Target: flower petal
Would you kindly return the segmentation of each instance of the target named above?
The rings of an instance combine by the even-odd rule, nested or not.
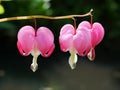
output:
[[[78,27],[84,27],[90,30],[91,32],[91,39],[92,47],[94,47],[100,43],[104,36],[104,29],[102,25],[100,23],[96,22],[92,25],[87,21],[84,21],[80,23]]]
[[[71,69],[75,69],[77,61],[77,57],[76,53],[72,53],[70,57],[69,58],[69,64],[71,68]]]
[[[100,43],[104,36],[104,28],[103,27],[100,23],[96,22],[92,24],[94,25],[91,25],[88,21],[84,21],[80,23],[78,27],[80,26],[81,27],[82,26],[89,29],[90,30],[92,35],[91,36],[92,40],[91,38],[92,47],[94,47]]]
[[[72,34],[72,36],[75,32],[75,31],[74,27],[70,24],[66,24],[61,28],[60,35],[68,34]]]
[[[54,51],[55,45],[53,44],[48,51],[49,52],[43,53],[40,54],[45,57],[49,57],[52,53]]]
[[[74,28],[71,24],[68,24],[64,25],[61,29],[59,39],[60,46],[61,50],[65,52],[69,50],[72,45],[73,40],[73,36],[75,32]]]
[[[96,49],[92,48],[91,49],[87,56],[90,61],[93,61],[95,58],[95,50]]]
[[[73,41],[74,47],[78,53],[79,55],[83,56],[87,55],[88,51],[89,52],[91,45],[91,34],[89,30],[87,30],[87,28],[82,27],[78,27],[77,32],[76,30],[76,35],[74,37]]]
[[[99,44],[102,40],[104,36],[104,29],[101,24],[96,22],[96,23],[93,24],[92,29],[93,27],[92,34],[92,46],[94,47]]]
[[[83,21],[78,25],[78,29],[80,27],[84,27],[88,29],[92,28],[91,27],[91,24],[87,21]]]
[[[29,26],[26,26],[22,27],[19,31],[17,36],[18,38],[17,46],[20,53],[25,56],[29,55],[30,51],[32,50],[34,46],[34,42],[35,32],[33,27]]]
[[[48,28],[44,27],[40,27],[37,31],[36,36],[36,40],[37,46],[39,50],[44,57],[46,57],[50,56],[53,51],[55,46],[54,45],[54,37],[52,33]]]
[[[38,56],[33,56],[33,58],[32,63],[30,67],[33,72],[35,72],[38,68],[37,60]]]

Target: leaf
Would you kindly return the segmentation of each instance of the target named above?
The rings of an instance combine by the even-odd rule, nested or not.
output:
[[[5,12],[5,11],[4,7],[0,4],[0,14],[4,14]]]

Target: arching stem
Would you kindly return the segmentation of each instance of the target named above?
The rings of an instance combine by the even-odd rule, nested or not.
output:
[[[60,19],[71,19],[77,17],[81,17],[92,16],[93,9],[91,9],[88,13],[80,15],[73,15],[59,16],[54,16],[56,17],[49,16],[39,15],[25,16],[9,17],[7,18],[2,18],[1,17],[0,22],[10,21],[15,20],[20,20],[33,19],[33,17],[36,18],[49,19],[53,20]]]

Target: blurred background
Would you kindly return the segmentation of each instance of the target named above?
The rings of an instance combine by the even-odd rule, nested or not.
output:
[[[30,65],[32,61],[32,56],[30,55],[26,57],[21,56],[16,46],[17,38],[17,33],[22,26],[26,25],[30,25],[34,27],[34,20],[29,20],[9,21],[0,23],[0,90],[120,90],[120,61],[119,57],[120,51],[120,0],[63,0],[2,0],[0,6],[0,18],[29,15],[42,15],[57,16],[73,14],[83,14],[89,12],[90,9],[93,8],[93,22],[100,22],[104,26],[105,32],[105,36],[103,40],[96,48],[96,59],[92,62],[87,59],[87,57],[79,57],[77,64],[76,70],[71,70],[71,69],[68,63],[69,53],[64,53],[60,51],[58,39],[59,37],[59,33],[61,28],[64,24],[69,23],[73,24],[73,21],[70,19],[59,20],[55,20],[37,19],[37,28],[41,26],[46,26],[51,29],[54,34],[55,38],[55,43],[56,47],[52,55],[48,58],[44,58],[41,56],[39,56],[38,61],[39,66],[38,70],[34,73],[30,70]],[[77,18],[77,25],[84,20],[90,20],[89,16],[82,18]]]

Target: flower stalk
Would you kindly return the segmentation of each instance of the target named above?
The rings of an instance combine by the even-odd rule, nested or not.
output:
[[[77,17],[81,17],[92,16],[93,9],[90,9],[90,11],[88,13],[79,15],[73,15],[59,16],[54,16],[56,17],[49,16],[39,15],[25,16],[9,17],[7,18],[2,18],[1,17],[0,22],[10,21],[15,20],[22,20],[31,19],[35,18],[33,19],[37,18],[48,19],[54,20],[59,19],[71,19]]]

